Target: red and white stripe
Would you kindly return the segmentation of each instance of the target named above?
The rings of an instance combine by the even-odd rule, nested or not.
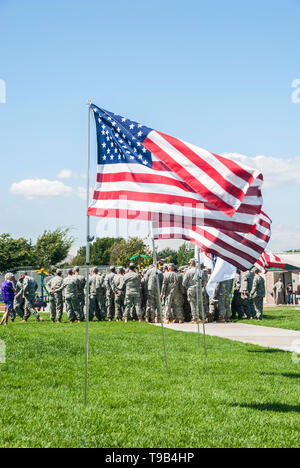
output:
[[[255,228],[262,203],[261,187],[262,179],[257,177],[248,189],[237,211],[231,216],[217,208],[198,193],[190,188],[190,185],[152,154],[153,164],[152,168],[139,164],[106,164],[97,166],[97,183],[88,214],[93,216],[150,220],[156,218],[157,213],[183,218],[192,225],[199,225],[237,232],[247,233]]]
[[[154,222],[153,231],[156,238],[163,239],[183,239],[194,243],[206,251],[214,254],[244,271],[252,267],[257,261],[265,249],[269,241],[271,233],[271,220],[267,215],[261,212],[259,221],[255,229],[250,233],[241,233],[226,231],[204,226],[188,225],[184,219],[181,225],[179,219],[175,222],[173,221],[169,223],[164,220],[160,219]]]
[[[265,272],[270,268],[280,268],[285,269],[286,267],[286,263],[282,261],[282,259],[278,256],[269,251],[265,251],[257,261],[255,264],[261,271]]]
[[[229,216],[231,216],[238,210],[245,198],[249,189],[255,181],[263,180],[262,174],[258,171],[247,166],[239,164],[229,159],[210,152],[189,143],[154,130],[152,130],[142,144],[153,154],[171,171],[190,187],[190,189],[200,196],[206,201]]]

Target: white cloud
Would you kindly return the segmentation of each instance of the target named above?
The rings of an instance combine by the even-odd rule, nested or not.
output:
[[[80,198],[84,200],[86,200],[86,196],[87,190],[85,187],[79,186],[77,189],[77,193],[79,197]],[[94,189],[90,188],[90,199],[92,198],[93,194],[93,190]]]
[[[269,156],[260,155],[253,157],[251,157],[237,153],[224,153],[223,155],[236,161],[261,171],[264,177],[264,188],[268,188],[290,184],[300,184],[300,157],[296,157],[287,159],[282,159]]]
[[[65,169],[61,170],[57,175],[57,178],[62,179],[69,179],[73,178],[73,173],[72,171],[67,169]]]
[[[57,174],[57,178],[62,179],[84,179],[87,177],[85,176],[87,175],[74,172],[72,170],[68,169],[63,169]]]
[[[67,197],[73,195],[73,189],[59,181],[52,181],[45,179],[26,179],[19,182],[12,184],[10,188],[10,193],[17,195],[20,195],[30,200],[42,197]]]
[[[300,235],[298,229],[292,229],[282,228],[281,229],[279,225],[272,229],[272,234],[270,242],[267,248],[275,252],[282,252],[287,250],[296,249],[300,249]]]

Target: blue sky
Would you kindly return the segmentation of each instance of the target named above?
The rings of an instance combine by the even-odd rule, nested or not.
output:
[[[85,237],[85,203],[83,196],[85,186],[87,109],[85,100],[90,99],[98,105],[220,154],[226,154],[262,169],[265,176],[264,209],[273,218],[273,236],[270,246],[275,251],[300,247],[300,219],[298,211],[300,184],[300,158],[299,139],[300,105],[300,81],[299,50],[300,1],[296,0],[233,1],[165,0],[146,2],[135,0],[117,0],[110,2],[99,0],[54,0],[47,2],[32,0],[0,0],[0,102],[1,84],[6,83],[6,103],[0,103],[0,159],[1,231],[34,239],[45,229],[53,229],[59,226],[72,226],[77,245],[83,244]],[[105,222],[92,219],[92,231],[101,235]],[[42,191],[36,185],[33,192],[29,182],[37,179],[47,180]],[[93,141],[92,181],[94,177],[96,155]],[[131,226],[130,235],[134,234],[137,226]]]

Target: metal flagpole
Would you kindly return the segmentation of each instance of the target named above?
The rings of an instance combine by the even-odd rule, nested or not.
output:
[[[200,349],[200,327],[199,320],[200,316],[199,305],[199,274],[197,266],[195,265],[196,284],[196,299],[197,305],[196,309],[197,313],[197,321],[198,339],[198,346]],[[196,262],[196,257],[195,260]]]
[[[196,309],[197,313],[197,321],[198,339],[198,346],[200,349],[200,327],[199,320],[200,316],[199,303],[199,276],[196,263],[195,263],[195,274],[197,279],[196,282],[196,299],[197,305]],[[198,246],[195,243],[195,252],[194,256],[195,262],[197,261]]]
[[[158,266],[157,255],[153,233],[151,228],[151,233],[153,249],[154,258],[155,262],[156,274],[156,280],[158,299],[159,311],[160,315],[162,331],[163,342],[165,359],[166,368],[168,375],[169,373],[168,361],[167,354],[164,326],[163,321],[162,306],[160,292],[160,288],[158,276]]]
[[[88,336],[89,330],[89,282],[90,260],[90,244],[91,240],[90,233],[90,217],[87,213],[86,238],[86,324],[85,347],[85,374],[84,397],[84,405],[87,406],[87,399],[88,377],[88,356],[89,334]],[[87,150],[87,210],[88,212],[89,204],[90,178],[90,131],[91,101],[88,101],[88,127]]]
[[[205,316],[203,300],[202,285],[202,278],[200,265],[201,255],[200,257],[201,251],[201,249],[199,248],[197,249],[198,265],[199,284],[199,288],[201,303],[202,321],[203,327],[204,345],[205,351],[205,355],[207,358],[207,349],[206,340],[205,321]]]

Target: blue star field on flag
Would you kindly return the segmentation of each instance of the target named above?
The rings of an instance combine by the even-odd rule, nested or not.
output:
[[[128,164],[141,164],[151,168],[152,164],[151,152],[147,149],[142,144],[152,129],[143,125],[98,107],[93,104],[91,105],[95,119],[97,132],[98,152],[98,165],[123,163]]]

